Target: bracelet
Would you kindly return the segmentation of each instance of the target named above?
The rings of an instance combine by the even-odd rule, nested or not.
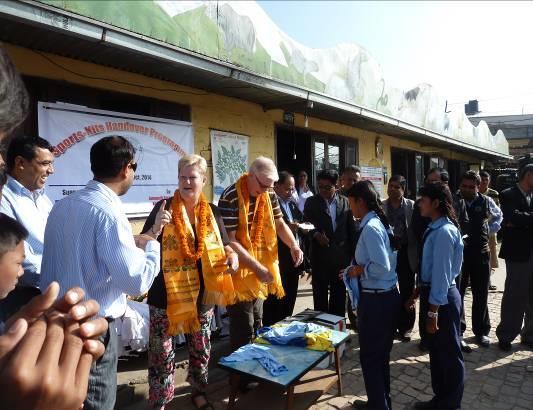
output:
[[[427,315],[429,319],[430,318],[438,318],[438,312],[436,312],[428,311]]]

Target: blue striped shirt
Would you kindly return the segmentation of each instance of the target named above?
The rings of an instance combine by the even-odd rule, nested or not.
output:
[[[147,292],[160,269],[160,244],[155,240],[147,242],[145,252],[135,246],[131,226],[121,208],[121,200],[110,188],[92,179],[86,187],[57,202],[51,211],[45,233],[45,242],[41,274],[41,282],[43,289],[52,281],[58,281],[61,287],[61,294],[73,286],[79,286],[85,290],[87,299],[95,299],[100,305],[100,315],[116,318],[124,314],[126,307],[126,295],[139,295]]]
[[[0,211],[21,223],[27,229],[29,234],[27,239],[24,243],[25,253],[25,259],[23,263],[24,274],[19,280],[19,284],[24,286],[39,287],[39,276],[41,269],[41,264],[43,249],[44,234],[48,216],[52,208],[52,203],[42,189],[31,191],[26,188],[10,175],[3,189],[3,196],[0,202]]]

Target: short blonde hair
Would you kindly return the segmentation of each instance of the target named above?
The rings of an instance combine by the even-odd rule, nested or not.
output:
[[[253,161],[250,166],[249,172],[255,174],[260,174],[269,180],[274,182],[278,181],[279,178],[276,166],[273,161],[269,158],[262,156],[260,156]]]
[[[180,159],[178,163],[178,172],[180,175],[182,168],[189,166],[196,166],[203,175],[205,176],[207,172],[207,163],[205,159],[201,156],[196,154],[187,154]]]

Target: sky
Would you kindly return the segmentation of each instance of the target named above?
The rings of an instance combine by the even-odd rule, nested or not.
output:
[[[317,48],[329,48],[341,43],[355,43],[365,48],[381,65],[385,80],[390,85],[405,90],[412,88],[421,83],[428,83],[434,86],[439,94],[448,100],[448,110],[464,110],[464,103],[477,98],[482,115],[489,115],[533,113],[533,2],[428,1],[257,1],[278,26],[293,39],[308,47]]]

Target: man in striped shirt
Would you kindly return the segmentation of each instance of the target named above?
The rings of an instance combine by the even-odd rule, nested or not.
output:
[[[278,180],[277,170],[273,161],[265,157],[258,157],[251,165],[245,181],[249,195],[248,232],[249,234],[254,216],[256,198],[265,192],[269,193],[275,225],[276,232],[280,239],[289,247],[295,266],[301,265],[303,258],[303,254],[290,229],[282,218],[282,214],[273,186],[274,182]],[[232,247],[238,254],[240,264],[255,273],[261,282],[270,283],[273,279],[273,274],[259,261],[254,258],[237,239],[236,234],[239,228],[239,213],[243,206],[239,201],[236,184],[231,184],[222,194],[218,203]],[[230,319],[230,337],[232,348],[235,349],[248,343],[253,339],[254,330],[261,326],[263,299],[257,299],[249,301],[240,302],[228,307],[228,311]]]
[[[41,272],[41,281],[43,288],[53,281],[59,282],[62,290],[77,286],[85,289],[87,297],[95,299],[100,305],[100,314],[110,322],[126,313],[126,295],[139,295],[147,292],[160,269],[160,246],[156,239],[158,231],[151,235],[140,235],[134,239],[130,225],[122,209],[119,196],[124,195],[132,185],[137,165],[134,161],[135,149],[124,137],[110,136],[101,139],[92,146],[90,156],[91,167],[94,177],[84,188],[57,202],[51,211],[45,232],[44,249]],[[107,350],[91,369],[87,398],[83,409],[113,410],[116,397],[117,344],[119,339],[111,324],[108,331],[102,338]]]

